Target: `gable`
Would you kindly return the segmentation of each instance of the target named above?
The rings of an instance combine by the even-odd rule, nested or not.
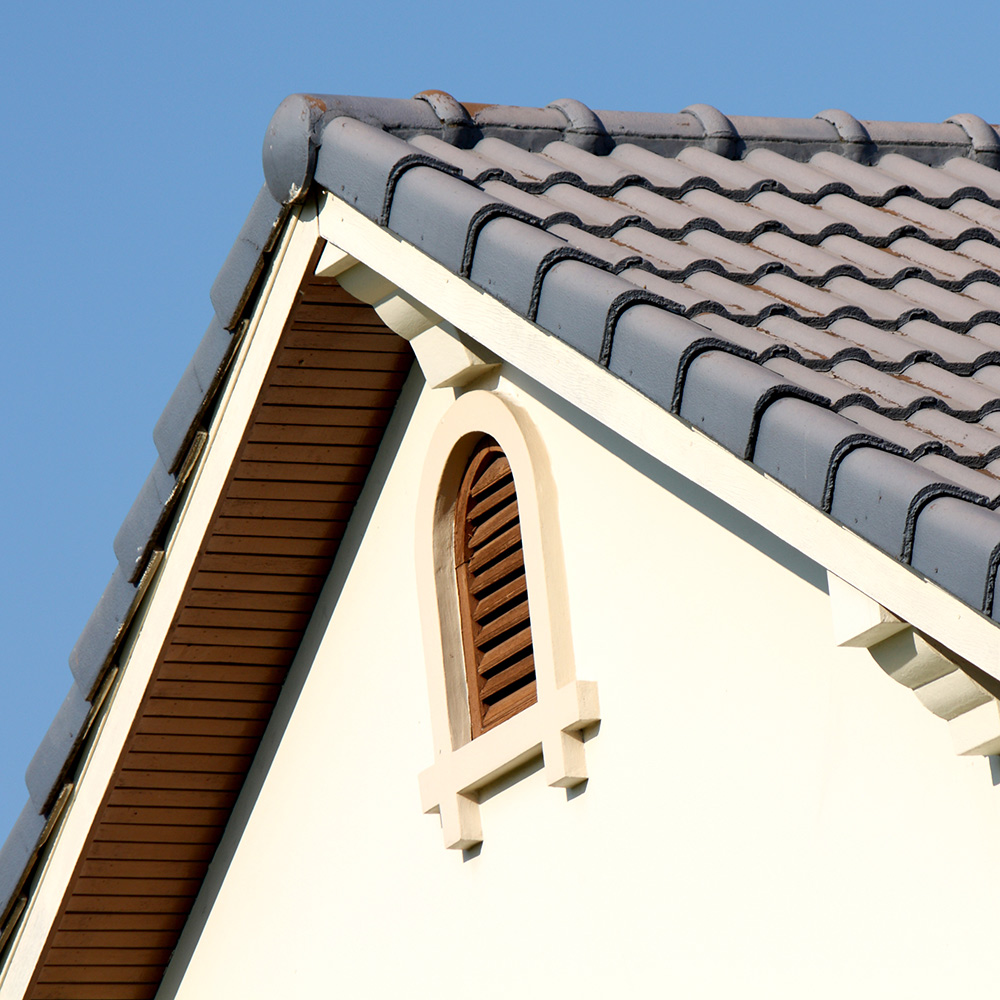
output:
[[[428,385],[457,389],[511,369],[575,407],[615,452],[633,446],[730,504],[947,649],[949,673],[995,672],[997,640],[993,603],[1000,542],[995,464],[998,202],[996,132],[970,115],[938,125],[862,124],[836,111],[799,122],[729,118],[701,105],[672,116],[596,113],[567,100],[542,109],[466,108],[443,94],[400,103],[317,97],[290,99],[276,114],[264,146],[267,182],[212,292],[217,318],[155,431],[160,460],[114,544],[120,567],[72,656],[75,686],[28,774],[31,802],[0,859],[6,935],[54,958],[54,969],[111,968],[121,959],[114,946],[63,944],[56,936],[81,879],[105,902],[128,896],[109,858],[86,855],[103,837],[100,815],[155,828],[156,810],[192,809],[190,827],[220,833],[369,464],[413,347]],[[129,766],[129,754],[169,755],[171,782],[188,782],[184,757],[210,757],[218,788],[116,788],[121,775],[158,770]],[[177,897],[192,903],[209,851],[198,848],[175,869]],[[164,928],[143,949],[148,994],[170,951]],[[961,746],[984,753],[1000,739],[1000,718],[989,695],[987,724]],[[332,444],[317,409],[349,411],[349,429]],[[248,603],[226,608],[229,593],[264,595],[247,620]],[[360,299],[350,304],[334,290],[342,277]],[[185,805],[174,792],[213,793]],[[33,898],[44,865],[48,896]],[[296,516],[284,517],[270,504],[294,504]],[[162,882],[148,865],[133,879]]]

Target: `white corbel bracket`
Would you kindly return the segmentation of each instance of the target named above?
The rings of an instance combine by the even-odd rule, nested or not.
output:
[[[839,646],[869,648],[909,626],[875,601],[832,573],[828,573],[828,585],[833,623],[834,643]]]
[[[359,262],[329,243],[322,254],[315,273],[324,277],[336,277],[343,288],[357,299],[371,305],[388,328],[410,342],[428,385],[432,388],[462,386],[499,367],[499,359],[459,330],[370,268]]]
[[[1000,705],[994,695],[974,679],[973,675],[984,677],[975,667],[942,646],[933,642],[873,600],[832,574],[828,574],[835,643],[841,646],[866,648],[882,669],[897,682],[909,688],[927,709],[948,722],[956,753],[960,755],[988,755],[1000,753]]]
[[[573,681],[502,724],[451,752],[441,756],[437,762],[418,776],[424,813],[439,813],[446,848],[468,850],[483,840],[477,793],[484,787],[542,753],[545,779],[550,786],[569,788],[582,784],[587,778],[582,732],[599,721],[600,715],[596,683],[587,681]]]

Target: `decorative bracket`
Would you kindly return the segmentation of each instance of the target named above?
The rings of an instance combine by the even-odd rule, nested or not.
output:
[[[990,755],[1000,753],[1000,707],[996,695],[1000,690],[1000,682],[913,628],[873,600],[832,574],[828,574],[835,638],[838,645],[866,648],[882,669],[892,678],[910,689],[927,709],[948,722],[956,753],[960,755]]]
[[[320,276],[337,277],[342,287],[357,299],[371,305],[382,320],[391,330],[410,342],[428,384],[432,388],[461,386],[499,367],[500,360],[469,337],[373,270],[329,243],[319,261],[316,272]]]

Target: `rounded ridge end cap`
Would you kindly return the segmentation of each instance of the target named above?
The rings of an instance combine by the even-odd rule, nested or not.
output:
[[[946,123],[959,126],[970,139],[970,157],[989,166],[996,168],[1000,167],[1000,140],[995,129],[980,116],[969,113],[960,113],[946,119]]]
[[[275,200],[282,204],[290,204],[304,197],[312,178],[316,154],[315,127],[327,110],[327,105],[321,98],[306,94],[294,94],[282,101],[269,122],[265,134],[262,152],[264,174],[268,188]]]

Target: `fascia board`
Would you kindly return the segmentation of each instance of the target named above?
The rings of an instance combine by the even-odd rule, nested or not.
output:
[[[72,797],[50,847],[4,968],[0,972],[0,1000],[20,1000],[25,994],[134,721],[210,521],[250,417],[286,319],[318,237],[315,209],[308,205],[290,218],[283,241],[276,253],[257,308],[232,369],[199,466],[192,474],[192,481],[167,546],[160,571],[130,629],[130,638],[120,654],[119,682],[109,698],[107,708],[76,779]]]
[[[320,202],[320,234],[331,243],[375,271],[498,356],[670,468],[712,493],[898,616],[991,675],[1000,679],[1000,629],[995,622],[858,536],[783,486],[678,418],[572,348],[369,219],[337,197],[326,192]]]

